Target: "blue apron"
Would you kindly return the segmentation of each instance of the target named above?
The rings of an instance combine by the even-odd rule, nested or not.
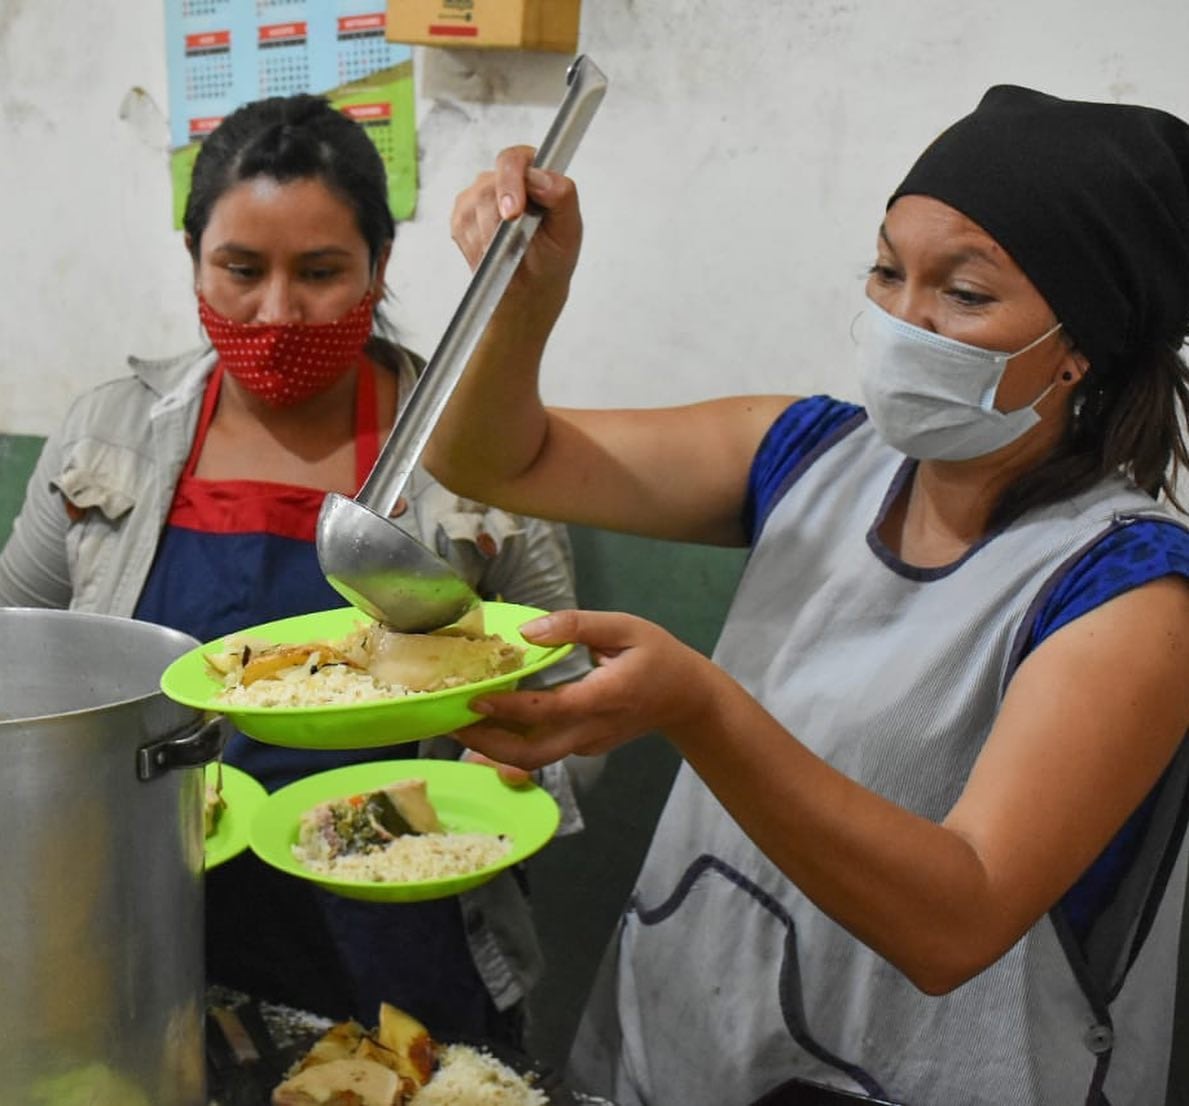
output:
[[[472,962],[457,898],[410,904],[376,904],[335,897],[307,882],[281,874],[248,852],[206,873],[207,980],[336,1019],[354,1018],[375,1025],[381,1000],[406,1009],[440,1035],[490,1036],[503,1025]],[[210,481],[193,475],[219,398],[222,369],[217,366],[208,384],[191,453],[176,489],[168,520],[134,617],[172,627],[205,642],[274,619],[342,606],[344,600],[328,585],[318,565],[314,541],[316,520],[325,494],[324,490],[248,480]],[[254,776],[270,791],[315,772],[363,761],[416,756],[415,742],[377,749],[338,751],[292,749],[262,744],[235,732],[225,748],[224,760]],[[375,367],[365,360],[359,371],[356,392],[356,481],[361,484],[378,455]]]

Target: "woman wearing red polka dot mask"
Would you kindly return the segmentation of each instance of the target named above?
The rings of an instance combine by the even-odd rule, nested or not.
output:
[[[377,311],[394,232],[383,162],[365,131],[318,97],[298,96],[254,102],[233,113],[205,140],[196,160],[184,223],[201,318],[210,345],[168,361],[134,363],[134,374],[83,395],[43,452],[44,479],[34,480],[11,541],[0,554],[0,605],[59,606],[146,619],[209,641],[262,622],[343,605],[318,568],[314,536],[325,492],[356,494],[423,362],[395,341]],[[524,1000],[542,961],[526,903],[513,877],[467,897],[398,906],[339,899],[269,869],[247,853],[205,873],[208,979],[336,1019],[372,1020],[381,1000],[409,1009],[442,1037],[463,1036],[519,1044]],[[398,510],[401,527],[448,559],[481,595],[552,609],[576,605],[565,530],[459,498],[417,468]],[[447,738],[342,753],[266,746],[234,733],[223,757],[273,790],[297,778],[348,763],[425,755],[457,757],[462,748]],[[579,827],[569,768],[560,765],[541,779]],[[584,656],[549,669],[549,682],[574,679],[590,667]]]
[[[395,227],[387,206],[382,163],[368,139],[354,124],[328,109],[301,124],[280,122],[262,130],[234,116],[209,138],[196,165],[185,221],[186,244],[194,260],[200,319],[231,380],[230,395],[250,405],[257,399],[272,407],[298,406],[325,392],[357,368],[372,331],[374,307],[383,295],[383,278]],[[334,149],[319,132],[332,130],[343,149]]]

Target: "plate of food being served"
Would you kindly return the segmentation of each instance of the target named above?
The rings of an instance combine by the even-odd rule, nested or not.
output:
[[[268,796],[266,790],[256,779],[236,767],[216,761],[206,764],[204,772],[205,795],[204,800],[204,854],[205,868],[209,870],[233,858],[248,848],[251,823],[255,812]]]
[[[490,765],[451,760],[407,759],[348,765],[301,779],[271,794],[254,814],[249,845],[261,860],[288,874],[311,881],[338,895],[372,901],[406,902],[448,897],[474,888],[538,851],[553,837],[561,816],[553,796],[535,784],[513,787],[503,783]]]
[[[481,603],[456,624],[424,635],[393,632],[351,606],[264,623],[195,648],[171,663],[160,678],[163,694],[184,705],[226,715],[241,732],[264,743],[294,747],[334,749],[379,747],[448,733],[480,718],[468,704],[483,693],[514,689],[524,678],[563,659],[574,647],[533,645],[520,636],[519,626],[547,612],[532,607],[495,601]]]

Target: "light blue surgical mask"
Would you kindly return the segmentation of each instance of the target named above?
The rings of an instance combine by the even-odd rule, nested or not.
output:
[[[912,458],[960,461],[989,454],[1022,437],[1041,420],[1035,408],[1056,385],[1052,383],[1030,405],[1007,413],[994,408],[995,397],[1009,360],[1031,350],[1062,327],[1060,322],[1020,350],[1009,352],[981,349],[918,327],[889,314],[870,301],[858,329],[859,377],[867,412],[877,431],[892,447]]]

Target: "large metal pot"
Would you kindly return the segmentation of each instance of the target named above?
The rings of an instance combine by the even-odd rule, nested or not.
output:
[[[197,1106],[204,1101],[202,915],[203,826],[201,765],[219,752],[222,725],[163,697],[157,680],[168,663],[197,644],[188,636],[151,624],[105,616],[59,611],[0,609],[0,1073],[0,1102],[36,1106],[81,1102],[93,1106]]]

